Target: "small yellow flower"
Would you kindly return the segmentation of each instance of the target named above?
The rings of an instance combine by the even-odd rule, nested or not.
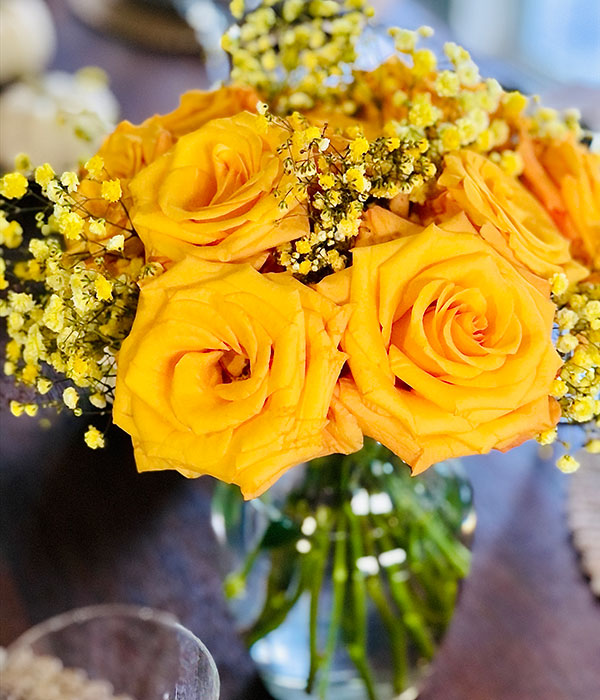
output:
[[[579,317],[577,313],[571,309],[565,308],[560,309],[556,314],[556,320],[559,330],[564,331],[569,331],[575,326],[578,321]]]
[[[308,260],[304,260],[299,264],[298,271],[301,275],[305,275],[309,273],[311,269],[311,262]]]
[[[245,6],[245,0],[231,0],[229,7],[230,11],[232,15],[235,19],[240,19],[243,17]]]
[[[537,442],[542,445],[548,445],[552,444],[556,441],[557,437],[557,430],[555,427],[554,429],[548,430],[541,433],[536,437]]]
[[[463,117],[456,120],[456,126],[458,129],[461,141],[461,145],[467,145],[476,140],[478,134],[476,126],[472,119],[467,117]]]
[[[42,324],[49,329],[57,333],[58,333],[64,328],[64,303],[61,297],[55,294],[52,294],[44,310],[44,313],[42,319]]]
[[[12,339],[6,344],[5,350],[5,354],[8,360],[13,362],[17,362],[21,354],[19,345],[16,340]]]
[[[413,67],[412,71],[415,76],[420,77],[424,77],[435,71],[437,64],[437,60],[435,55],[431,50],[425,49],[419,49],[413,53]]]
[[[516,119],[526,107],[529,100],[524,95],[517,91],[505,93],[502,99],[504,109],[504,113],[508,119]]]
[[[21,416],[23,414],[24,410],[24,405],[21,403],[15,400],[11,400],[10,403],[10,410],[13,415],[17,417]]]
[[[75,212],[62,211],[58,218],[58,228],[60,233],[68,240],[75,240],[79,238],[84,228],[84,220],[80,215]]]
[[[585,448],[589,453],[594,454],[600,454],[600,439],[591,439],[585,444]]]
[[[28,363],[22,370],[21,378],[24,383],[29,385],[33,385],[37,378],[39,374],[39,365],[35,364]]]
[[[568,393],[568,389],[567,385],[565,381],[561,379],[555,379],[552,383],[550,391],[550,395],[558,399],[562,398]]]
[[[408,116],[409,123],[415,126],[424,128],[433,125],[441,116],[441,111],[431,103],[431,97],[430,93],[419,93],[413,97],[412,105],[409,111]]]
[[[445,70],[439,73],[434,83],[434,88],[437,94],[442,97],[453,97],[457,96],[460,89],[460,81],[457,74],[453,71]]]
[[[28,155],[24,153],[20,153],[15,156],[14,163],[15,170],[23,172],[27,172],[31,170],[31,161]]]
[[[580,423],[586,423],[594,418],[595,401],[589,396],[584,396],[586,397],[574,401],[571,407],[570,414],[571,418]]]
[[[97,408],[102,409],[106,407],[107,403],[106,399],[100,392],[95,392],[89,396],[89,400],[92,405]]]
[[[114,179],[102,182],[101,189],[101,197],[106,200],[110,202],[115,202],[119,200],[122,195],[122,191],[121,184],[119,179]]]
[[[42,165],[37,167],[34,172],[34,178],[36,183],[45,189],[48,185],[55,177],[55,173],[49,162]]]
[[[556,345],[557,350],[561,353],[566,354],[573,351],[577,346],[579,342],[577,338],[570,334],[565,334],[560,337],[557,342]]]
[[[118,234],[111,237],[106,243],[106,251],[122,251],[125,243],[125,239],[123,234]]]
[[[458,64],[456,69],[457,75],[461,84],[468,87],[473,87],[481,80],[478,67],[474,62],[468,60]]]
[[[44,377],[42,377],[37,380],[36,388],[39,394],[44,395],[48,393],[52,387],[52,381]]]
[[[21,244],[23,239],[23,230],[19,222],[13,220],[7,223],[7,225],[0,227],[0,244],[10,249],[18,248]]]
[[[28,182],[26,177],[20,173],[15,172],[5,174],[0,180],[0,195],[8,199],[21,199],[26,193],[28,189]]]
[[[524,168],[524,164],[521,155],[515,151],[511,150],[502,151],[499,165],[508,175],[516,177],[522,173]]]
[[[9,292],[9,303],[14,312],[19,313],[26,313],[32,310],[35,305],[33,298],[30,294],[22,292],[20,293]]]
[[[72,193],[78,188],[79,184],[79,179],[76,173],[71,171],[65,171],[61,176],[60,181],[62,185],[66,188],[68,192]]]
[[[418,37],[416,32],[414,31],[392,27],[387,31],[394,40],[394,44],[397,51],[404,53],[410,53],[414,51]]]
[[[352,161],[359,162],[364,155],[369,149],[369,141],[363,136],[352,141],[349,146],[350,154]]]
[[[112,283],[108,280],[102,275],[98,275],[98,277],[94,280],[94,284],[96,296],[99,300],[104,301],[109,301],[112,297],[112,291],[113,287]]]
[[[324,190],[328,190],[332,188],[335,184],[335,180],[334,176],[330,173],[323,173],[318,176],[318,180],[319,184]]]
[[[84,439],[88,447],[92,449],[97,449],[105,447],[105,440],[103,435],[98,429],[91,425],[90,425],[84,435]]]
[[[444,51],[446,55],[454,65],[458,65],[470,60],[470,56],[469,52],[462,47],[453,42],[448,42],[444,44]]]
[[[567,473],[571,473],[577,470],[580,465],[578,461],[570,455],[567,454],[562,456],[557,460],[556,465],[562,472]]]
[[[79,395],[75,388],[69,387],[63,391],[62,398],[65,405],[72,410],[76,409],[79,399]]]
[[[458,128],[453,125],[449,125],[440,130],[441,143],[444,151],[451,151],[459,149],[461,144],[461,136]]]
[[[25,414],[30,417],[34,417],[38,412],[38,407],[37,405],[32,403],[28,403],[23,406]]]
[[[84,167],[87,172],[89,177],[93,179],[99,179],[102,177],[104,169],[104,161],[102,157],[98,155],[95,155],[85,163]]]
[[[345,181],[354,188],[357,192],[362,193],[366,191],[370,188],[370,183],[365,176],[361,169],[357,167],[351,167],[345,172]]]
[[[563,294],[568,290],[569,286],[569,282],[567,276],[563,273],[554,273],[550,279],[551,288],[554,295],[559,296]]]

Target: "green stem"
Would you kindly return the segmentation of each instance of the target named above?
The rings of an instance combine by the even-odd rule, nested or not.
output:
[[[255,622],[245,635],[245,641],[249,647],[278,627],[285,619],[287,615],[296,603],[307,585],[306,567],[301,565],[299,573],[295,572],[298,556],[295,546],[293,548],[288,546],[270,554],[271,565],[263,608]],[[290,596],[286,593],[295,573],[297,573],[297,580],[295,589]]]
[[[410,489],[400,489],[394,478],[386,478],[389,494],[394,502],[396,509],[408,511],[408,515],[421,525],[425,531],[424,535],[436,543],[451,565],[462,578],[468,574],[470,563],[470,551],[459,541],[450,537],[432,513],[423,508]]]
[[[345,598],[346,583],[348,576],[346,561],[346,553],[347,543],[346,532],[342,522],[337,525],[335,534],[336,540],[334,550],[334,555],[332,575],[332,607],[325,650],[323,657],[319,687],[319,696],[325,699],[329,682],[329,674],[341,624]]]
[[[366,583],[368,592],[377,609],[388,634],[392,656],[393,685],[394,693],[399,694],[406,686],[408,674],[407,642],[405,630],[401,621],[396,618],[391,610],[392,604],[387,595],[381,579],[381,570],[376,574],[368,576]],[[377,556],[373,535],[370,525],[365,520],[364,524],[366,551],[371,556]]]
[[[309,674],[306,687],[307,695],[312,692],[316,675],[323,659],[319,652],[317,635],[319,603],[322,585],[328,562],[331,529],[333,520],[328,508],[326,518],[318,518],[319,523],[312,542],[313,546],[311,552],[316,560],[310,579],[310,606],[309,629],[310,663]]]
[[[399,564],[392,564],[384,569],[388,582],[391,595],[401,615],[403,622],[422,655],[429,659],[433,657],[435,647],[433,639],[419,610],[421,604],[412,591],[408,584],[404,579],[404,572]],[[382,551],[389,551],[397,548],[389,534],[385,534],[388,525],[379,524],[383,532],[381,538]]]
[[[367,594],[364,574],[357,565],[358,560],[364,556],[363,542],[357,516],[353,512],[350,504],[347,500],[343,506],[350,537],[350,559],[351,577],[350,582],[351,598],[353,605],[353,615],[348,626],[348,630],[351,636],[351,641],[346,645],[349,655],[362,678],[369,700],[377,700],[373,678],[367,656]]]

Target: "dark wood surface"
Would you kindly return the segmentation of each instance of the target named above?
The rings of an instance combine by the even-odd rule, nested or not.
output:
[[[250,659],[235,635],[222,598],[217,547],[209,526],[210,479],[188,481],[173,473],[136,474],[129,438],[114,429],[108,450],[92,452],[82,444],[83,425],[69,418],[58,419],[51,430],[40,430],[36,419],[15,419],[1,409],[0,529],[0,644],[8,644],[32,624],[73,607],[104,602],[124,602],[149,605],[175,612],[210,648],[222,674],[222,700],[265,700],[269,697],[257,679]],[[466,581],[451,629],[436,660],[424,700],[600,700],[600,607],[581,576],[566,526],[564,510],[567,478],[538,456],[536,445],[527,445],[507,455],[493,455],[465,460],[474,486],[478,516],[472,572]],[[202,65],[195,59],[153,55],[91,32],[71,18],[61,0],[50,2],[58,20],[60,48],[54,65],[71,70],[94,63],[107,69],[126,117],[137,121],[154,112],[171,109],[184,89],[206,86]]]

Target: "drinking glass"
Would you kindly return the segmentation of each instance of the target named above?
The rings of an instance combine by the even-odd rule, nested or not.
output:
[[[73,697],[105,697],[124,696],[129,700],[219,700],[219,679],[215,663],[204,644],[171,614],[150,609],[124,605],[100,605],[73,610],[49,619],[26,632],[9,647],[3,671],[4,683],[8,682],[11,665],[21,664],[31,684],[35,675],[44,676],[42,683],[51,684],[53,667],[57,682],[67,683],[71,677],[77,677],[86,684],[96,688],[96,692],[79,690]]]

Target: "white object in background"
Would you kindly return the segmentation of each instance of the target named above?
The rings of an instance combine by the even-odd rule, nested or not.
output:
[[[39,73],[45,69],[53,55],[56,47],[56,35],[51,14],[43,0],[0,0],[0,83],[2,84],[19,77]]]
[[[49,162],[56,171],[71,169],[81,160],[89,157],[97,151],[105,135],[111,131],[118,117],[119,107],[116,98],[110,90],[105,74],[98,68],[86,68],[73,75],[61,72],[51,72],[34,81],[17,83],[8,87],[0,96],[0,163],[10,169],[17,154],[26,152],[34,165]]]
[[[519,0],[504,0],[500,2],[496,0],[451,0],[449,16],[449,23],[453,33],[459,43],[463,44],[476,53],[494,56],[509,56],[517,45],[518,37],[515,29],[518,23],[519,13]]]

